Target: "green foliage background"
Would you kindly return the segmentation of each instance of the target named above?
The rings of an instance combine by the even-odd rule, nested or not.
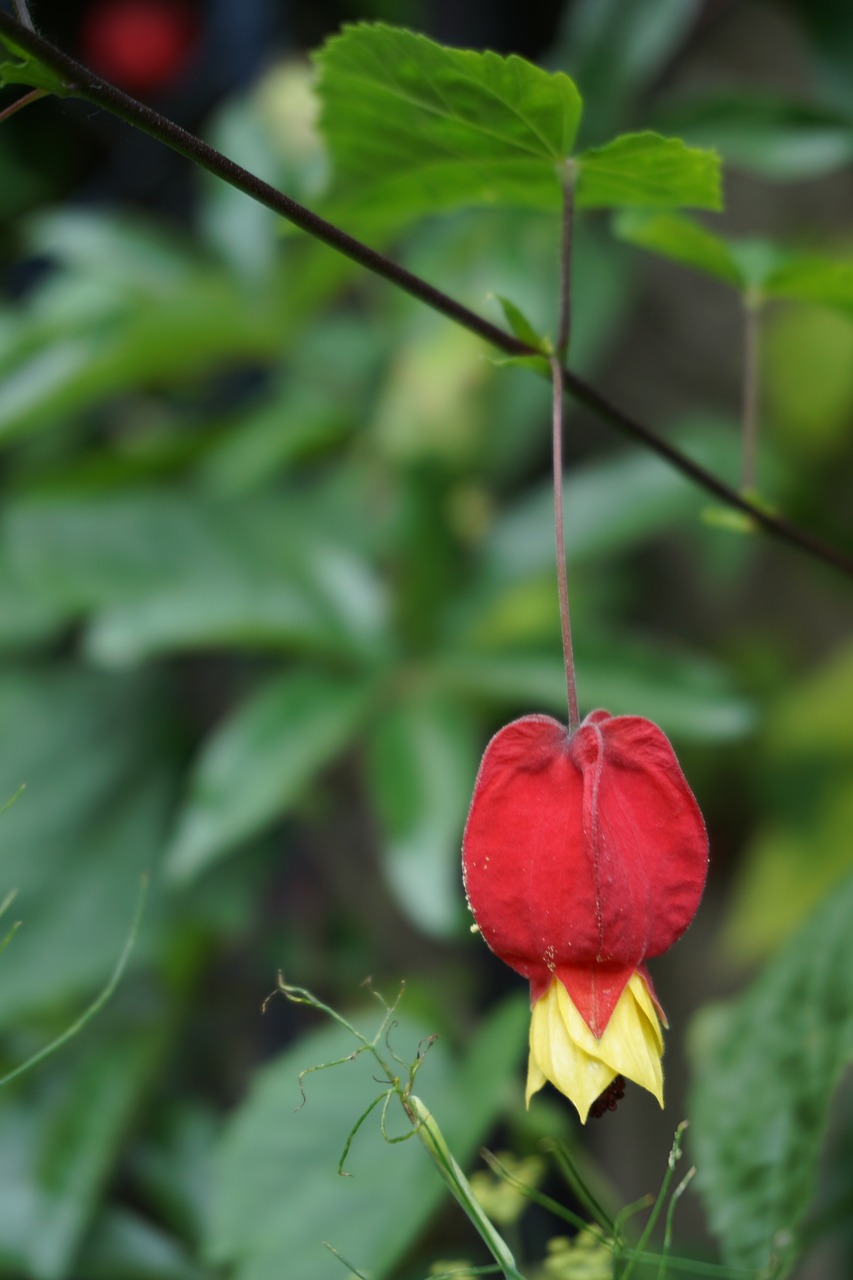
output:
[[[461,831],[479,756],[491,732],[513,714],[563,711],[564,687],[553,569],[547,386],[527,370],[494,367],[485,346],[213,181],[199,177],[192,227],[124,209],[69,206],[48,146],[26,149],[26,112],[0,135],[5,266],[35,254],[47,269],[0,313],[0,799],[27,788],[1,821],[3,877],[23,926],[0,962],[0,1055],[7,1070],[65,1027],[104,984],[126,936],[142,871],[153,877],[143,931],[119,995],[79,1041],[0,1098],[0,1275],[38,1280],[322,1280],[344,1272],[324,1238],[375,1277],[423,1277],[433,1256],[480,1254],[440,1202],[438,1179],[414,1144],[389,1147],[364,1129],[343,1182],[335,1170],[347,1132],[372,1095],[360,1061],[307,1081],[308,1104],[299,1112],[298,1071],[349,1048],[283,1005],[259,1011],[278,970],[344,1008],[364,1001],[361,980],[408,988],[395,1048],[411,1058],[422,1035],[441,1033],[418,1084],[463,1162],[496,1133],[523,1155],[547,1134],[581,1144],[571,1114],[553,1097],[523,1111],[524,993],[470,933],[457,869]],[[784,1269],[805,1252],[827,1280],[851,1274],[849,1097],[834,1092],[850,1055],[853,690],[849,583],[791,551],[702,522],[710,503],[662,463],[578,412],[568,420],[567,535],[581,705],[651,716],[672,736],[709,821],[714,862],[700,921],[654,975],[670,1017],[666,1117],[637,1095],[582,1139],[619,1204],[656,1189],[676,1121],[690,1115],[700,1186],[726,1262],[759,1268],[773,1252]],[[769,295],[762,336],[762,496],[833,541],[850,540],[853,331],[849,255],[853,105],[842,55],[852,20],[829,4],[797,10],[748,4],[706,29],[694,4],[582,2],[570,7],[544,64],[576,77],[584,95],[580,166],[618,131],[658,130],[722,152],[728,212],[699,233],[679,215],[583,213],[577,227],[571,364],[732,484],[738,479],[739,291],[755,283],[757,237]],[[333,123],[355,98],[327,53],[327,131],[339,178],[332,185],[303,63],[282,63],[207,122],[208,138],[306,203],[319,205],[470,306],[502,318],[496,297],[511,298],[538,332],[554,331],[556,232],[548,155],[490,176],[490,209],[464,165],[443,176],[438,207],[416,164],[378,201],[356,181],[364,160]],[[685,1252],[714,1257],[696,1201],[682,1205]],[[689,1074],[682,1050],[691,1013],[741,986],[746,993],[698,1014]],[[532,1223],[525,1248],[541,1255],[545,1226]]]

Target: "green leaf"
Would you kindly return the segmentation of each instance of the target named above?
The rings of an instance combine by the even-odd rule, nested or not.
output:
[[[97,326],[91,318],[84,317],[78,334],[67,334],[22,359],[9,374],[0,415],[0,442],[51,428],[121,392],[151,381],[163,385],[197,376],[226,359],[268,360],[273,346],[281,346],[281,328],[273,345],[269,326],[278,326],[278,318],[262,308],[252,317],[234,290],[217,280],[199,279],[190,290],[143,303],[128,296],[109,326]]]
[[[4,982],[0,990],[0,1023],[6,1028],[59,1008],[64,1025],[71,1000],[76,1005],[105,982],[123,941],[123,932],[141,874],[158,865],[174,786],[166,771],[147,763],[134,778],[124,779],[125,795],[104,795],[111,809],[105,814],[85,810],[85,824],[64,836],[50,830],[66,810],[66,796],[57,794],[56,814],[38,824],[37,836],[54,840],[56,849],[33,843],[9,846],[15,857],[7,859],[12,884],[29,883],[17,900],[16,914],[25,922],[3,957]],[[129,962],[134,970],[156,937],[154,921],[144,924],[140,942]],[[43,781],[30,783],[18,807],[32,804],[34,797],[54,797],[54,792]],[[79,762],[93,768],[93,756],[89,749]],[[113,736],[104,745],[118,753],[121,748]],[[29,865],[23,875],[18,869],[25,860]],[[40,873],[42,884],[31,883]],[[48,1037],[41,1031],[39,1043]]]
[[[399,219],[471,204],[506,204],[552,211],[560,208],[566,161],[570,158],[581,113],[581,99],[573,82],[562,73],[550,74],[517,57],[448,49],[411,32],[378,24],[352,26],[328,42],[318,56],[322,122],[349,210]],[[652,133],[628,134],[578,157],[577,202],[592,208],[630,205],[720,207],[719,162],[714,153],[691,150],[681,140]]]
[[[552,376],[551,365],[545,356],[489,356],[488,359],[490,364],[497,368],[508,368],[517,367],[527,369],[546,379],[550,380]]]
[[[298,1075],[304,1068],[352,1053],[353,1038],[337,1028],[304,1035],[290,1050],[256,1075],[250,1094],[227,1128],[217,1159],[208,1253],[213,1262],[230,1265],[236,1280],[282,1280],[282,1259],[287,1259],[287,1274],[303,1280],[328,1280],[334,1272],[322,1243],[327,1240],[358,1265],[368,1266],[373,1280],[388,1280],[402,1256],[422,1232],[445,1192],[440,1178],[418,1140],[386,1146],[372,1117],[358,1133],[346,1164],[352,1178],[341,1178],[336,1170],[347,1136],[359,1115],[383,1087],[375,1081],[376,1064],[366,1056],[305,1078],[306,1104],[299,1109]],[[522,996],[499,1007],[481,1029],[462,1062],[451,1062],[441,1042],[433,1046],[418,1076],[419,1093],[427,1100],[444,1099],[448,1105],[433,1104],[437,1119],[458,1161],[466,1165],[497,1119],[505,1096],[503,1085],[522,1057],[530,1009]],[[405,1015],[392,1033],[392,1047],[407,1060],[413,1058],[419,1041],[434,1028],[417,1025]],[[392,1134],[407,1133],[410,1123],[392,1109],[388,1123]],[[375,1008],[366,1013],[371,1025],[377,1020]],[[520,1078],[514,1087],[521,1096]]]
[[[408,340],[399,341],[373,413],[372,432],[383,453],[397,463],[439,458],[443,463],[473,460],[480,457],[480,442],[486,430],[483,390],[493,375],[482,355],[486,349],[479,338],[451,327],[433,315],[420,317]]]
[[[578,644],[575,654],[578,688],[584,714],[599,706],[615,714],[638,714],[657,722],[665,732],[682,740],[723,742],[740,738],[754,728],[755,713],[748,700],[737,692],[724,668],[706,658],[638,640],[601,636],[595,644],[587,634],[586,646]],[[435,679],[443,689],[514,714],[545,712],[566,718],[566,678],[561,655],[519,651],[450,654],[436,663]]]
[[[8,35],[4,34],[0,37],[0,58],[4,52],[12,55],[11,60],[6,59],[0,60],[0,87],[15,85],[22,85],[40,89],[48,93],[63,97],[68,95],[67,86],[57,73],[40,62]]]
[[[762,793],[769,801],[767,813],[749,839],[741,857],[722,939],[726,954],[741,963],[753,963],[781,943],[850,868],[850,832],[853,828],[853,790],[850,783],[850,765],[853,758],[853,722],[847,711],[853,701],[853,649],[848,644],[817,669],[792,683],[765,718],[763,751],[757,756],[763,767]]]
[[[28,789],[2,819],[4,883],[18,888],[15,915],[26,923],[3,956],[3,981],[0,985],[0,1024],[3,1028],[58,1008],[61,1019],[38,1033],[37,1047],[69,1023],[69,1001],[77,1012],[88,996],[102,988],[123,945],[142,873],[155,870],[160,859],[173,782],[168,748],[152,727],[166,691],[157,681],[102,676],[63,666],[8,664],[0,681],[0,795],[7,797],[24,781]],[[149,912],[129,966],[135,970],[150,940],[156,912]]]
[[[801,1251],[800,1229],[816,1187],[817,1162],[834,1091],[853,1054],[853,988],[847,979],[853,965],[853,879],[848,877],[739,999],[701,1014],[691,1041],[696,1081],[692,1092],[691,1129],[700,1186],[726,1261],[732,1265],[762,1267],[775,1262],[774,1275],[787,1275]]]
[[[714,235],[698,223],[682,215],[629,211],[617,216],[613,228],[620,238],[715,277],[745,292],[751,288],[759,290],[764,297],[813,302],[845,310],[853,310],[853,264],[848,257],[834,258],[798,253],[764,240],[751,238],[726,238]]]
[[[614,231],[619,238],[681,264],[691,267],[742,290],[746,283],[737,260],[726,240],[709,231],[698,223],[678,213],[648,213],[631,210],[620,213],[614,220]]]
[[[791,257],[771,274],[765,285],[767,296],[821,304],[853,313],[853,261],[848,257],[835,259],[817,256],[799,255]]]
[[[147,876],[140,885],[138,901],[129,933],[115,967],[107,983],[84,1011],[58,1035],[0,1077],[0,1085],[5,1086],[38,1066],[70,1043],[100,1012],[112,997],[123,976],[135,944],[142,916],[147,888]],[[6,911],[16,896],[16,890],[6,895],[0,908],[0,916]],[[8,933],[0,946],[3,951],[20,925],[18,921]],[[17,799],[17,795],[7,802],[6,809]]]
[[[577,0],[563,10],[564,17],[557,47],[551,54],[557,65],[566,66],[578,83],[584,86],[585,109],[584,128],[593,140],[608,136],[631,114],[634,103],[644,89],[653,87],[657,78],[687,39],[699,8],[699,0],[634,0],[628,7],[620,0]]]
[[[850,52],[853,47],[853,27],[850,8],[838,5],[832,0],[815,0],[802,11],[799,20],[808,36],[815,69],[820,77],[821,92],[829,103],[837,104],[849,121],[853,107],[853,87],[850,82],[849,69]]]
[[[5,546],[0,551],[0,651],[20,650],[30,654],[41,644],[54,638],[67,621],[67,611],[59,602],[46,599],[9,560]]]
[[[309,321],[319,304],[359,270],[354,264],[316,243],[295,245],[293,254],[276,252],[274,268],[248,286],[228,265],[200,253],[190,243],[127,219],[76,212],[40,217],[30,238],[34,252],[46,252],[55,260],[12,311],[0,312],[0,368],[5,372],[4,393],[0,401],[0,441],[55,428],[107,400],[111,421],[125,424],[128,412],[135,423],[139,404],[110,400],[118,393],[145,388],[144,404],[162,406],[161,389],[193,379],[193,399],[213,375],[247,362],[266,366],[279,360],[289,341],[312,331]],[[112,440],[116,452],[137,441],[136,429],[126,441],[123,426]],[[186,400],[169,406],[176,417],[188,409]],[[0,187],[7,175],[0,156]],[[204,403],[208,414],[217,397]]]
[[[0,214],[8,224],[20,225],[22,214],[29,211],[42,200],[53,198],[55,193],[50,176],[30,149],[24,154],[20,146],[13,146],[7,132],[0,147]],[[5,318],[0,313],[0,347],[6,343]]]
[[[709,506],[703,510],[701,517],[703,524],[715,529],[739,536],[751,535],[758,532],[758,526],[753,517],[741,511],[728,506]]]
[[[225,574],[238,535],[224,508],[162,487],[104,493],[50,494],[10,503],[4,514],[3,535],[14,570],[42,597],[72,611],[84,611],[149,594],[174,582],[184,587],[187,580],[205,580]]]
[[[319,72],[318,93],[322,103],[321,125],[331,150],[341,185],[362,201],[411,215],[470,204],[511,203],[534,208],[560,207],[560,167],[571,152],[581,113],[581,98],[573,82],[562,73],[549,74],[520,58],[446,48],[410,31],[379,24],[348,26],[316,55]]]
[[[235,572],[235,567],[217,583],[209,579],[161,588],[141,599],[103,611],[94,620],[86,636],[85,651],[95,662],[112,668],[138,664],[159,654],[204,649],[303,649],[312,654],[356,654],[365,642],[369,650],[377,638],[373,624],[380,601],[375,582],[358,561],[341,550],[328,550],[320,567],[327,576],[323,599],[304,582],[270,581],[267,590],[259,574],[254,581]],[[337,581],[345,591],[336,599],[333,591]]]
[[[218,264],[206,261],[179,241],[125,219],[77,213],[38,218],[30,236],[33,252],[49,254],[55,268],[31,290],[17,311],[15,328],[0,346],[0,363],[5,369],[4,395],[0,407],[0,440],[51,428],[122,390],[149,384],[160,386],[204,373],[226,358],[272,360],[296,326],[295,310],[283,306],[277,272],[266,275],[266,288],[255,287],[249,307],[242,282]]]
[[[31,252],[47,257],[67,271],[138,291],[151,298],[173,293],[177,287],[193,287],[195,273],[204,267],[204,260],[191,243],[142,218],[120,213],[107,214],[90,208],[67,207],[47,212],[41,211],[28,222],[26,229],[27,244]]]
[[[739,739],[754,730],[756,723],[755,707],[740,691],[726,667],[712,658],[656,639],[627,636],[620,634],[589,638],[589,649],[578,654],[578,682],[587,709],[603,705],[614,714],[635,714],[647,717],[660,725],[666,732],[680,739],[702,742],[724,742]]]
[[[792,182],[813,179],[847,167],[853,158],[853,135],[848,114],[823,105],[761,93],[736,90],[674,103],[661,112],[655,121],[663,130],[676,133],[695,145],[712,147],[720,151],[726,163],[772,181]]]
[[[258,498],[251,504],[156,487],[94,495],[54,496],[10,504],[5,515],[6,544],[12,572],[35,598],[71,617],[96,611],[86,638],[87,652],[99,663],[116,666],[133,663],[163,651],[241,644],[255,648],[306,646],[313,651],[363,656],[382,648],[385,622],[385,595],[369,564],[352,550],[357,541],[346,520],[340,531],[330,528],[329,499],[304,488],[290,493],[287,500]]]
[[[97,1218],[81,1249],[75,1268],[75,1280],[213,1280],[210,1272],[192,1259],[184,1246],[139,1212],[120,1207],[109,1209]]]
[[[55,1074],[40,1072],[30,1079],[26,1097],[17,1097],[14,1089],[6,1093],[0,1120],[0,1238],[3,1244],[3,1273],[24,1274],[38,1280],[56,1280],[81,1275],[76,1260],[114,1170],[126,1133],[158,1061],[163,1041],[162,1025],[114,1024],[107,1039],[99,1023],[99,1037],[83,1039],[64,1055],[60,1069]]]
[[[725,921],[722,943],[726,956],[742,966],[763,959],[784,941],[850,868],[850,833],[853,828],[853,788],[842,784],[813,804],[798,798],[805,811],[799,821],[782,816],[760,827],[741,854],[733,896]]]
[[[249,284],[262,285],[264,276],[274,270],[276,256],[280,249],[280,220],[272,211],[230,185],[205,174],[205,197],[198,208],[200,229],[205,239],[230,266],[234,272],[243,276]],[[242,166],[269,183],[280,186],[301,202],[305,202],[305,193],[295,189],[291,173],[284,175],[270,137],[258,116],[258,104],[252,97],[241,95],[227,99],[205,123],[205,141],[225,155],[240,155]],[[279,64],[278,73],[298,75],[304,65],[294,61]]]
[[[533,214],[518,209],[500,209],[484,218],[479,210],[458,213],[453,217],[425,222],[407,247],[407,264],[420,275],[434,281],[474,308],[481,307],[485,297],[498,295],[512,299],[539,334],[547,334],[555,319],[555,222],[551,213]],[[613,332],[627,318],[632,306],[636,258],[627,246],[617,245],[599,218],[577,218],[573,232],[571,364],[583,377],[592,375],[612,339]],[[502,474],[514,480],[540,456],[542,445],[540,431],[519,431],[518,421],[541,415],[542,390],[528,377],[494,379],[488,414],[488,450],[482,450],[476,464],[479,473],[500,471],[507,451],[502,439],[514,440],[513,456]],[[521,395],[512,391],[510,383],[524,389]],[[412,303],[412,330],[418,323]]]
[[[285,675],[266,684],[214,731],[202,749],[192,773],[189,789],[166,860],[167,872],[178,881],[187,882],[288,810],[318,773],[343,750],[354,733],[369,700],[370,690],[365,686],[325,675],[302,673]]]
[[[40,1193],[50,1208],[32,1242],[32,1266],[38,1280],[59,1280],[73,1273],[74,1258],[101,1196],[142,1089],[149,1081],[159,1041],[146,1032],[123,1035],[110,1046],[93,1045],[82,1068],[73,1074],[69,1088],[44,1137],[37,1170]]]
[[[671,469],[662,459],[631,449],[578,467],[565,481],[564,494],[567,556],[571,564],[587,564],[600,557],[624,551],[696,515],[704,502],[690,483]],[[523,583],[537,574],[553,572],[553,490],[550,482],[529,489],[522,497],[502,512],[490,530],[485,550],[490,581],[502,583]],[[737,442],[727,421],[707,419],[675,435],[672,442],[702,464],[721,475],[731,471],[737,466]]]
[[[717,211],[722,208],[720,161],[715,152],[688,147],[681,139],[646,131],[621,135],[608,144],[583,152],[574,162],[578,171],[576,186],[578,206],[593,208],[629,206],[662,207],[688,206]]]
[[[404,912],[424,931],[438,936],[458,933],[464,907],[460,889],[459,852],[461,836],[477,770],[478,755],[473,726],[453,701],[426,690],[396,700],[376,721],[368,741],[368,780],[384,836],[383,852],[386,875]]]
[[[775,309],[767,316],[762,337],[764,396],[768,404],[768,416],[781,440],[781,446],[796,466],[813,467],[816,461],[823,465],[847,448],[853,403],[853,318],[841,311],[803,303],[798,306]]]
[[[255,409],[242,405],[233,418],[229,429],[206,449],[197,472],[206,490],[220,495],[245,497],[305,461],[325,457],[364,426],[361,407],[375,385],[378,371],[384,366],[392,334],[382,330],[377,318],[371,323],[366,316],[333,315],[314,320],[292,351],[286,368],[281,371]],[[298,365],[299,377],[294,379],[292,369]]]
[[[134,1148],[133,1177],[134,1185],[143,1203],[156,1208],[159,1221],[167,1223],[180,1239],[198,1245],[201,1239],[208,1210],[211,1178],[210,1174],[213,1149],[221,1134],[222,1116],[207,1100],[178,1098],[168,1111],[159,1115],[157,1124],[141,1135]],[[243,909],[239,908],[239,929],[246,919]]]
[[[506,321],[513,333],[518,339],[539,350],[543,349],[545,340],[536,331],[525,315],[510,299],[497,295],[497,300],[501,307]]]
[[[853,724],[849,712],[853,699],[853,646],[848,644],[837,651],[822,665],[805,679],[798,681],[776,709],[768,722],[768,744],[775,760],[781,757],[800,761],[811,756],[825,766],[833,756],[846,761],[853,759]]]
[[[750,237],[746,238],[734,238],[728,241],[729,249],[738,266],[746,288],[757,292],[759,296],[764,294],[768,281],[785,266],[791,255],[787,248],[759,238]]]

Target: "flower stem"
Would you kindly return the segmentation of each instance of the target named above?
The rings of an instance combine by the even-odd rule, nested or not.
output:
[[[557,356],[562,364],[566,364],[570,337],[571,323],[571,261],[574,213],[574,170],[573,161],[566,161],[563,183],[562,228],[560,259],[560,288],[558,334],[556,346]]]
[[[742,431],[741,488],[744,493],[752,493],[756,488],[757,468],[758,414],[758,343],[761,299],[748,293],[744,301],[744,341],[742,409],[741,423]]]
[[[552,1154],[559,1169],[576,1199],[588,1215],[591,1221],[596,1223],[612,1236],[615,1230],[614,1220],[585,1180],[584,1176],[576,1166],[575,1161],[566,1143],[558,1140],[546,1140],[541,1144],[543,1149]]]
[[[563,373],[560,363],[555,357],[551,357],[553,396],[552,429],[553,480],[554,490],[554,516],[556,551],[556,563],[561,629],[567,693],[569,732],[573,733],[580,724],[576,685],[569,607],[563,512],[563,472],[562,449],[563,405]]]
[[[552,380],[552,458],[557,579],[563,652],[566,681],[569,732],[573,733],[580,724],[570,620],[563,511],[563,464],[562,441],[564,413],[564,366],[567,360],[571,327],[571,259],[574,201],[574,174],[570,161],[566,167],[563,188],[563,208],[559,279],[560,286],[557,354],[550,357]]]
[[[681,1158],[683,1134],[687,1127],[687,1121],[682,1121],[677,1127],[661,1186],[636,1248],[636,1256],[632,1256],[622,1276],[622,1280],[628,1280],[633,1272],[635,1263],[643,1253],[653,1231],[669,1190],[677,1162]]]
[[[13,116],[22,109],[47,95],[47,91],[39,88],[35,88],[21,97],[6,108],[0,111],[0,125]]]
[[[671,1197],[666,1214],[663,1250],[657,1280],[667,1280],[667,1264],[671,1247],[674,1212],[678,1202],[696,1173],[696,1167],[692,1166],[676,1187]]]
[[[432,1158],[441,1176],[492,1254],[501,1269],[506,1280],[524,1280],[516,1266],[514,1258],[506,1243],[487,1216],[478,1202],[468,1181],[449,1148],[429,1111],[418,1097],[412,1093],[404,1102],[404,1106],[415,1128],[416,1133]]]
[[[309,1074],[353,1060],[364,1052],[370,1053],[383,1073],[386,1088],[359,1116],[349,1134],[338,1167],[341,1174],[354,1137],[370,1114],[382,1103],[380,1130],[385,1141],[392,1144],[417,1136],[428,1152],[446,1184],[489,1249],[504,1280],[525,1280],[517,1268],[511,1251],[478,1202],[468,1181],[453,1155],[430,1112],[412,1090],[415,1077],[433,1037],[421,1042],[415,1062],[408,1063],[394,1052],[387,1037],[396,1025],[394,1015],[403,993],[403,987],[390,1005],[374,990],[384,1012],[383,1020],[373,1038],[369,1040],[338,1012],[315,997],[309,990],[286,983],[279,972],[276,990],[293,1003],[307,1005],[325,1014],[350,1033],[358,1042],[358,1048],[347,1056],[306,1068],[299,1075],[299,1088],[304,1101],[303,1079]],[[398,1137],[390,1137],[385,1126],[385,1117],[390,1100],[395,1095],[413,1127]],[[384,1057],[377,1047],[384,1042],[393,1064]],[[405,1079],[395,1072],[394,1065],[406,1067]],[[363,1274],[341,1259],[356,1276]]]

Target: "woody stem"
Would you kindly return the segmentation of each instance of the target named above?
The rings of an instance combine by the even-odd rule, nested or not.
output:
[[[67,93],[82,99],[145,132],[329,246],[511,356],[541,355],[539,349],[498,327],[436,287],[309,210],[175,124],[96,75],[31,30],[25,0],[16,0],[17,20],[0,8],[0,39],[24,50],[59,77]],[[657,434],[643,422],[611,402],[577,374],[563,368],[564,388],[580,403],[623,435],[644,445],[694,483],[750,518],[764,531],[853,578],[853,553],[829,544],[780,515],[772,514],[723,481]]]

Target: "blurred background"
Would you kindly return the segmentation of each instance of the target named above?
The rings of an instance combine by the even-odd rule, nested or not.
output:
[[[319,1243],[327,1239],[373,1277],[422,1278],[435,1258],[484,1258],[420,1150],[384,1146],[369,1122],[352,1147],[349,1181],[335,1171],[348,1131],[377,1088],[353,1063],[305,1081],[309,1104],[297,1115],[299,1070],[350,1051],[314,1014],[275,1002],[260,1016],[277,971],[373,1026],[380,1011],[362,985],[367,976],[389,999],[407,983],[394,1048],[411,1059],[421,1035],[440,1033],[418,1086],[463,1161],[484,1141],[530,1154],[544,1135],[580,1142],[572,1108],[551,1092],[523,1111],[527,992],[470,932],[459,873],[460,838],[479,758],[491,733],[516,714],[565,711],[549,486],[549,388],[526,370],[494,368],[483,345],[108,115],[71,100],[37,102],[0,129],[0,802],[27,787],[0,821],[2,886],[18,894],[5,919],[23,923],[0,961],[0,1056],[7,1071],[72,1022],[106,982],[127,935],[143,871],[152,883],[130,970],[108,1008],[62,1053],[4,1092],[0,1109],[0,1276],[76,1280],[320,1280],[347,1272]],[[567,540],[581,707],[649,715],[670,735],[709,823],[712,852],[710,887],[696,924],[653,974],[669,1019],[666,1115],[637,1090],[582,1136],[582,1151],[618,1204],[656,1189],[687,1093],[689,1020],[705,1002],[738,989],[851,867],[853,700],[849,581],[796,551],[721,524],[712,502],[649,454],[574,408],[567,418]],[[832,0],[768,3],[685,0],[533,0],[521,7],[483,3],[94,0],[92,4],[37,0],[33,17],[44,36],[308,205],[320,205],[332,175],[316,123],[308,53],[347,21],[382,18],[454,44],[518,53],[575,76],[585,98],[582,145],[645,126],[718,148],[725,161],[726,212],[707,226],[827,255],[850,255],[853,193],[853,10]],[[602,213],[578,218],[571,363],[611,398],[736,485],[744,339],[736,291],[620,242]],[[761,497],[815,532],[850,549],[853,492],[853,310],[800,301],[766,308],[760,332]],[[556,328],[557,226],[540,214],[475,210],[425,220],[380,242],[399,261],[498,322],[495,294],[512,298],[543,332]],[[848,1225],[801,1272],[828,1280],[851,1274]],[[680,1209],[685,1250],[713,1257],[696,1196]],[[550,1228],[532,1214],[519,1249],[536,1259]],[[829,1155],[825,1187],[850,1170]]]

